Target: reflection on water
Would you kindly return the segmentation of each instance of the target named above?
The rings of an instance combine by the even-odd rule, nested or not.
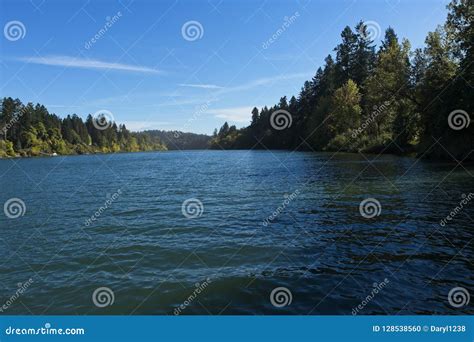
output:
[[[472,304],[459,308],[450,305],[447,298],[451,288],[462,287],[473,293],[473,231],[474,203],[467,204],[443,227],[439,224],[462,200],[462,195],[474,192],[474,168],[398,157],[294,152],[232,151],[199,151],[80,156],[0,161],[1,204],[11,198],[21,198],[26,204],[26,215],[14,220],[0,214],[0,293],[5,303],[30,277],[34,282],[3,313],[8,314],[169,314],[186,302],[180,314],[349,314],[365,300],[359,314],[473,314]],[[100,308],[93,304],[92,294],[99,286],[113,290],[113,305]],[[202,215],[188,220],[182,213],[182,203],[192,197],[203,203]],[[276,287],[284,287],[291,291],[291,304],[280,307],[272,306],[270,294]],[[369,219],[360,215],[359,204],[369,197],[380,202],[380,215]],[[386,285],[374,294],[374,286],[386,280]],[[84,223],[94,215],[93,223]]]

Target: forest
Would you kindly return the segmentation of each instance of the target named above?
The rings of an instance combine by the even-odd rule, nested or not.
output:
[[[0,157],[4,157],[81,154],[165,150],[166,147],[159,138],[152,136],[145,132],[135,133],[130,132],[124,125],[117,125],[114,121],[108,120],[103,113],[96,116],[88,115],[85,122],[77,115],[70,115],[62,119],[54,114],[50,114],[43,105],[30,103],[23,105],[20,100],[9,97],[2,100],[0,110]]]
[[[211,137],[208,135],[177,131],[151,130],[146,131],[146,133],[153,137],[156,137],[162,141],[166,146],[168,150],[200,150],[209,148],[209,144]]]
[[[376,153],[411,154],[424,158],[474,161],[474,125],[470,125],[470,114],[473,110],[474,60],[474,6],[468,0],[453,0],[448,6],[448,14],[445,24],[427,35],[424,47],[412,50],[408,40],[399,38],[393,28],[387,28],[378,48],[366,24],[361,21],[352,29],[348,26],[341,32],[341,41],[334,49],[334,55],[327,56],[323,67],[318,68],[313,78],[305,82],[299,94],[288,99],[285,95],[273,107],[255,108],[249,113],[250,125],[239,129],[226,123],[211,136],[175,131],[159,131],[131,132],[123,125],[118,125],[103,115],[88,116],[85,121],[75,114],[62,118],[50,113],[43,105],[23,104],[17,99],[6,97],[0,103],[0,157],[148,151],[171,149],[279,149]]]
[[[454,0],[448,6],[448,14],[445,24],[427,35],[424,47],[412,51],[409,40],[399,38],[393,28],[387,28],[377,49],[366,25],[361,21],[353,28],[345,27],[341,34],[341,41],[334,49],[334,56],[330,54],[326,57],[324,66],[318,69],[312,79],[305,82],[298,96],[293,96],[288,100],[286,96],[281,97],[279,103],[271,107],[254,108],[250,114],[250,126],[239,129],[225,122],[219,130],[215,130],[210,144],[212,149],[279,149],[407,154],[415,154],[423,158],[474,161],[474,125],[470,125],[470,114],[473,110],[474,63],[474,7],[472,2]]]
[[[59,155],[149,151],[208,149],[211,137],[208,135],[174,131],[151,130],[142,132],[131,132],[123,125],[118,125],[104,114],[88,115],[85,122],[75,114],[62,119],[48,111],[43,105],[30,103],[23,105],[20,100],[7,97],[0,102],[0,157],[36,156],[45,155]]]

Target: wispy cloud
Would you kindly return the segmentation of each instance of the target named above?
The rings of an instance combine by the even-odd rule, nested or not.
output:
[[[223,87],[217,85],[211,84],[192,84],[180,83],[182,84],[177,84],[181,87],[187,87],[205,89],[223,89]]]
[[[68,108],[78,108],[81,106],[75,105],[70,105],[54,104],[45,104],[45,107],[49,109],[52,108],[61,108],[59,109]]]
[[[239,123],[249,123],[251,118],[251,112],[253,107],[244,106],[242,107],[236,107],[224,108],[208,110],[207,113],[213,115],[217,118],[219,118]]]
[[[253,80],[243,84],[232,87],[227,88],[222,90],[222,92],[229,92],[249,90],[258,87],[263,86],[274,83],[280,81],[302,78],[303,79],[308,77],[312,73],[306,72],[302,73],[297,73],[277,75],[278,76],[260,78]]]
[[[269,77],[258,78],[251,81],[234,86],[221,89],[216,94],[222,94],[243,91],[250,90],[254,88],[268,85],[272,85],[277,82],[294,79],[306,79],[313,74],[310,72],[302,72],[296,73],[285,74]],[[251,111],[256,106],[238,106],[236,107],[220,108],[216,109],[208,110],[205,112],[214,116],[214,117],[238,123],[249,123],[251,118]]]
[[[124,71],[159,74],[163,72],[156,69],[140,66],[127,64],[106,62],[97,60],[65,56],[50,56],[38,57],[32,56],[34,57],[22,57],[17,59],[29,63],[54,66],[60,66],[73,68],[94,69],[103,69]]]
[[[257,87],[261,87],[266,85],[270,85],[279,81],[282,81],[294,79],[304,79],[312,76],[312,72],[302,72],[296,73],[284,74],[270,77],[258,78],[239,85],[231,86],[220,86],[213,84],[194,84],[182,83],[177,86],[184,87],[190,87],[195,88],[217,90],[216,94],[223,94],[236,92],[250,90]]]

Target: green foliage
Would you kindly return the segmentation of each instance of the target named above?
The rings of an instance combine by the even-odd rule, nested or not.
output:
[[[351,152],[362,151],[378,153],[412,153],[415,147],[424,158],[455,158],[459,160],[474,160],[474,122],[460,130],[453,130],[448,123],[448,115],[455,110],[464,110],[473,120],[474,104],[472,93],[474,81],[474,7],[471,0],[452,0],[448,7],[449,13],[445,24],[427,35],[424,48],[412,52],[408,41],[399,39],[393,28],[388,28],[376,53],[373,41],[367,38],[367,29],[361,21],[352,29],[346,26],[341,34],[341,43],[335,47],[335,59],[330,54],[326,57],[324,66],[318,69],[312,79],[305,82],[298,95],[290,98],[283,96],[277,104],[271,107],[255,108],[249,113],[250,126],[238,129],[226,123],[210,137],[191,133],[155,131],[132,133],[124,126],[113,123],[103,130],[96,129],[91,115],[84,121],[74,114],[62,119],[48,112],[44,105],[22,104],[19,99],[5,98],[0,103],[0,157],[23,155],[62,154],[75,154],[146,151],[167,149],[162,140],[172,149],[214,148],[219,149],[241,149],[254,148],[347,151]],[[291,113],[285,129],[278,129],[270,122],[276,111]]]
[[[11,157],[15,156],[15,153],[13,149],[13,145],[12,142],[4,140],[0,140],[0,157]]]
[[[331,139],[325,148],[325,150],[332,151],[353,151],[355,147],[356,146],[351,146],[351,140],[350,133],[348,132],[344,132],[346,133],[336,135],[335,137]]]
[[[68,116],[62,120],[54,114],[50,114],[44,106],[38,104],[34,106],[30,103],[24,106],[19,99],[5,98],[0,102],[0,157],[26,156],[82,154],[97,153],[128,152],[162,150],[166,149],[159,138],[145,133],[130,133],[124,125],[117,126],[114,122],[106,130],[100,130],[94,127],[92,115],[89,115],[85,123],[76,115]]]
[[[251,113],[251,124],[247,127],[231,131],[227,122],[214,134],[210,148],[251,148],[320,150],[385,153],[413,153],[416,148],[422,157],[474,160],[474,123],[460,130],[454,130],[448,126],[448,115],[459,108],[472,117],[474,106],[472,87],[474,83],[474,7],[471,0],[452,0],[448,7],[449,13],[445,25],[428,34],[425,48],[411,51],[408,40],[399,40],[393,28],[388,28],[377,53],[362,21],[353,30],[346,26],[341,34],[341,43],[335,47],[335,61],[330,55],[326,58],[324,67],[318,69],[312,80],[305,82],[298,96],[291,98],[289,103],[284,95],[274,107],[254,108]],[[270,123],[272,113],[282,109],[291,113],[292,125],[283,130],[276,130]]]
[[[328,132],[331,137],[345,133],[356,128],[360,125],[360,118],[362,110],[361,111],[360,102],[361,98],[357,84],[353,81],[350,78],[346,83],[335,91],[332,97],[331,105],[332,111],[331,115],[329,115],[326,121],[327,129]]]
[[[211,137],[207,135],[201,134],[190,133],[178,131],[171,131],[151,130],[144,132],[152,138],[156,137],[162,141],[166,145],[169,150],[186,150],[205,149],[209,148],[209,144]],[[217,130],[214,134],[217,135]]]

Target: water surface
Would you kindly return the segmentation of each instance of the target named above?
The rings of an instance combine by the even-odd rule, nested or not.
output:
[[[26,206],[26,215],[13,219],[0,214],[0,304],[5,303],[30,277],[33,283],[6,309],[3,314],[174,314],[176,308],[186,302],[182,314],[349,314],[373,292],[373,284],[387,280],[386,285],[364,305],[358,314],[450,314],[473,313],[472,304],[459,308],[452,307],[446,298],[453,287],[463,287],[474,293],[473,232],[474,203],[470,203],[443,227],[439,224],[462,200],[462,195],[474,192],[474,167],[428,162],[406,157],[271,151],[178,151],[170,152],[119,154],[0,160],[1,205],[10,198],[21,198]],[[92,294],[98,287],[109,287],[114,293],[114,303],[102,309],[93,304]],[[381,204],[381,214],[371,219],[360,216],[359,203],[366,198],[376,198]],[[291,290],[292,304],[279,308],[272,305],[269,294],[278,286]],[[189,219],[182,214],[182,203],[189,198],[200,199],[204,209],[200,217]],[[91,225],[85,223],[108,199],[111,203]],[[190,299],[198,284],[202,285],[209,278],[199,295]]]

